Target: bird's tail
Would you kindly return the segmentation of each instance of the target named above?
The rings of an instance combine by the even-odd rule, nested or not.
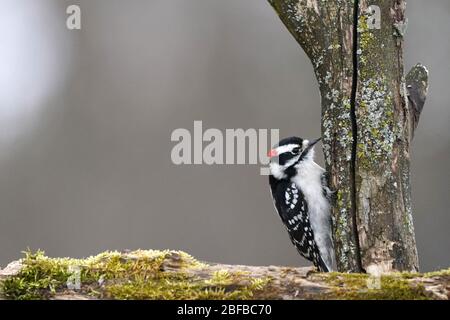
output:
[[[323,257],[319,257],[318,262],[317,260],[317,264],[316,266],[320,272],[328,272],[332,271],[325,263],[322,258]]]

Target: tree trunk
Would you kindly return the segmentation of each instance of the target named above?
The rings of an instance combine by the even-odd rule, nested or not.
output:
[[[319,85],[322,103],[322,129],[324,152],[327,170],[331,177],[329,182],[332,189],[336,190],[336,197],[333,209],[333,230],[337,262],[339,271],[382,273],[397,270],[418,271],[418,262],[411,208],[410,167],[410,143],[426,97],[428,76],[426,69],[420,65],[415,66],[405,79],[403,67],[403,35],[406,30],[405,5],[404,0],[350,0],[330,1],[308,0],[269,0],[283,23],[299,43],[312,62]]]

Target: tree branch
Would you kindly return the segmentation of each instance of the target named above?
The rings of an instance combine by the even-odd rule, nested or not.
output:
[[[268,0],[268,1],[279,15],[280,19],[301,46],[305,52],[312,61],[315,61],[324,48],[324,42],[319,40],[323,38],[323,32],[320,31],[324,29],[322,17],[320,13],[324,4],[314,0]]]
[[[5,269],[0,271],[1,299],[236,299],[430,299],[449,299],[450,291],[450,269],[440,272],[426,274],[410,273],[392,274],[375,277],[365,274],[319,273],[308,267],[301,268],[274,266],[252,266],[217,264],[199,262],[185,252],[173,251],[140,250],[132,252],[106,252],[88,259],[48,258],[41,251],[36,254],[28,253],[24,259],[11,263]],[[76,288],[78,274],[79,288]]]

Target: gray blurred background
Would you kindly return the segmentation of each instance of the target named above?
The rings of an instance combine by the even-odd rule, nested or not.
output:
[[[281,136],[298,135],[310,138],[320,136],[320,98],[310,62],[265,0],[88,0],[84,1],[28,0],[0,0],[0,266],[20,257],[23,249],[44,249],[48,255],[82,257],[108,249],[165,248],[186,250],[200,259],[220,262],[250,264],[306,265],[293,248],[273,208],[266,177],[259,176],[259,165],[205,166],[176,166],[171,163],[171,132],[177,128],[193,129],[193,120],[202,120],[204,128],[279,128]],[[431,270],[450,265],[449,169],[450,149],[449,120],[450,84],[450,2],[409,0],[408,5],[409,27],[406,39],[406,69],[420,61],[429,67],[431,78],[429,95],[412,150],[412,175],[415,225],[422,270]],[[73,32],[66,29],[66,6],[80,4],[82,12],[82,30]]]

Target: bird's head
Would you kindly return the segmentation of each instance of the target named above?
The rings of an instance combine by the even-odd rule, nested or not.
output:
[[[269,151],[268,155],[270,158],[270,173],[277,179],[283,179],[295,175],[297,168],[302,164],[313,161],[314,155],[314,146],[321,138],[311,141],[297,137],[289,137],[282,140]]]

